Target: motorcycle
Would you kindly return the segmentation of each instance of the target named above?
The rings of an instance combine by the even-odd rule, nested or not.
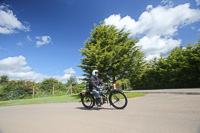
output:
[[[124,109],[127,105],[128,101],[126,96],[123,92],[123,91],[118,88],[117,89],[115,85],[111,85],[109,86],[106,84],[107,85],[106,86],[102,87],[106,89],[101,89],[99,90],[100,96],[100,104],[102,105],[109,102],[114,108],[119,109]],[[96,99],[93,93],[89,91],[89,85],[87,85],[86,88],[86,90],[82,91],[83,92],[79,94],[81,98],[81,101],[84,107],[88,109],[94,108],[92,107],[95,105],[96,101]]]

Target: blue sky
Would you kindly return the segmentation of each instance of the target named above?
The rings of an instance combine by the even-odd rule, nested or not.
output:
[[[45,78],[52,77],[64,82],[72,75],[77,77],[81,77],[83,73],[81,69],[75,65],[80,64],[81,54],[78,50],[84,47],[84,43],[87,38],[90,37],[90,32],[94,27],[94,23],[99,24],[100,21],[105,21],[105,24],[113,24],[119,29],[125,26],[129,30],[132,32],[131,37],[139,37],[140,39],[137,45],[142,47],[142,51],[146,53],[147,60],[157,57],[161,54],[166,55],[168,51],[178,46],[184,45],[188,42],[194,44],[200,33],[200,0],[176,0],[172,1],[168,0],[162,0],[158,1],[152,0],[141,0],[139,1],[127,0],[59,0],[2,0],[0,2],[0,75],[8,75],[10,79],[23,79],[28,80],[41,81]]]

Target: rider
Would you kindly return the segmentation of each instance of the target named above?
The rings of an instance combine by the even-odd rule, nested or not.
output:
[[[98,70],[93,70],[92,75],[89,81],[89,87],[91,92],[93,92],[93,94],[94,94],[96,98],[96,102],[97,106],[101,106],[100,101],[99,94],[100,96],[99,89],[100,91],[100,86],[98,85],[103,84],[101,85],[105,84],[98,78],[99,72]]]

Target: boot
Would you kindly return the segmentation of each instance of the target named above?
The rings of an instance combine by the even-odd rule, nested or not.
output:
[[[107,99],[104,95],[103,99],[103,103],[106,103]]]
[[[100,98],[96,98],[96,105],[99,107],[101,107],[100,100]]]

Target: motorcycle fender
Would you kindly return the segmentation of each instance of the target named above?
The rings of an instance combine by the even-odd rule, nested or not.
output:
[[[83,97],[87,94],[89,93],[87,92],[83,92],[78,95],[81,97]]]

